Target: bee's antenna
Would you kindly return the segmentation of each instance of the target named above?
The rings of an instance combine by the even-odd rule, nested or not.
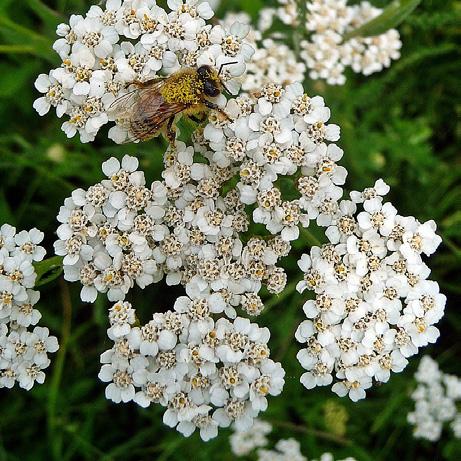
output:
[[[221,64],[218,74],[218,76],[220,76],[222,71],[224,67],[231,65],[238,64],[238,61],[233,61],[235,62],[229,62]]]
[[[223,82],[221,82],[221,84],[224,89],[228,94],[232,96],[232,94]]]

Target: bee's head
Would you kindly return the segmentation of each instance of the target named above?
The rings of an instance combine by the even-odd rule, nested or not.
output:
[[[219,96],[224,89],[229,93],[221,78],[221,73],[225,66],[236,64],[238,62],[229,62],[221,65],[219,71],[208,65],[203,65],[198,68],[197,72],[204,85],[204,91],[205,95],[211,97],[215,97]]]
[[[211,66],[207,65],[201,65],[197,70],[198,75],[204,86],[204,92],[206,96],[211,97],[217,97],[221,92],[222,85],[221,80],[217,72]]]

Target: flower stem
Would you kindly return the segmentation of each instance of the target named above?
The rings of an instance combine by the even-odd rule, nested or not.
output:
[[[293,37],[293,43],[296,56],[300,58],[301,51],[300,42],[304,39],[306,34],[305,25],[307,9],[306,0],[297,0],[297,7],[299,18],[299,23],[294,30]]]
[[[301,233],[304,238],[309,245],[314,246],[321,246],[322,244],[318,238],[310,231],[307,228],[301,227]]]
[[[47,409],[48,415],[48,436],[52,450],[52,456],[54,460],[58,461],[62,460],[63,434],[60,430],[60,423],[56,413],[59,394],[59,390],[62,379],[66,354],[71,331],[72,306],[69,288],[64,280],[60,278],[59,285],[60,283],[61,298],[63,313],[63,319],[60,342],[60,347],[55,362],[53,373],[51,377],[50,389],[49,393]]]
[[[269,310],[271,308],[280,303],[293,293],[295,292],[296,286],[298,282],[297,280],[290,282],[280,294],[272,296],[268,301],[264,303],[265,305],[265,311]]]
[[[335,442],[341,445],[348,445],[351,443],[350,440],[340,436],[322,431],[294,424],[286,421],[282,421],[270,420],[269,422],[274,426],[288,429],[295,432],[302,433],[315,436],[321,438]]]

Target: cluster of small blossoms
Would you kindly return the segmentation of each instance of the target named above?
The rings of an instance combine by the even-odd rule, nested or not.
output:
[[[336,162],[341,159],[343,152],[337,145],[330,143],[338,140],[340,130],[337,125],[327,123],[330,117],[330,111],[321,97],[310,97],[305,93],[301,84],[297,83],[286,86],[268,82],[258,93],[251,96],[242,96],[229,100],[225,109],[232,121],[212,121],[204,128],[203,137],[206,141],[204,145],[195,145],[196,150],[202,149],[203,154],[219,167],[237,169],[239,176],[237,186],[242,204],[254,206],[253,217],[254,222],[263,224],[272,235],[279,234],[283,240],[289,242],[299,237],[299,225],[307,227],[311,220],[316,220],[319,225],[328,227],[337,213],[338,207],[337,202],[342,195],[342,189],[347,173],[344,167],[338,166]],[[291,197],[285,197],[280,183],[288,176],[297,178],[295,188],[289,188]]]
[[[36,274],[33,263],[43,260],[46,250],[38,244],[43,240],[44,234],[36,229],[16,233],[16,228],[4,223],[0,228],[0,388],[12,388],[17,382],[22,389],[30,390],[36,382],[42,384],[45,379],[44,370],[51,364],[47,354],[58,351],[58,343],[56,337],[50,336],[48,328],[36,326],[41,317],[40,312],[34,308],[39,299],[39,292],[32,290],[35,284]]]
[[[283,439],[277,442],[274,450],[259,449],[257,453],[258,454],[257,461],[309,461],[307,457],[303,456],[301,452],[301,448],[300,444],[296,439],[291,438],[285,440]],[[324,453],[317,459],[311,459],[310,461],[335,461],[334,456],[330,453]],[[348,457],[339,461],[357,461],[354,457]]]
[[[267,408],[267,395],[279,395],[284,385],[284,369],[269,358],[270,352],[267,343],[270,335],[268,328],[260,328],[246,319],[238,317],[232,321],[224,318],[214,320],[211,315],[212,303],[200,302],[185,302],[180,297],[175,304],[175,311],[154,314],[152,320],[143,326],[135,326],[135,311],[128,302],[118,302],[109,311],[110,326],[108,333],[115,346],[101,355],[102,367],[99,376],[102,381],[107,382],[106,397],[116,403],[133,401],[144,408],[156,403],[166,408],[163,419],[166,425],[176,429],[185,436],[190,436],[197,428],[202,439],[206,441],[217,436],[219,427],[233,426],[241,430],[247,430],[252,426],[254,418]]]
[[[236,317],[235,306],[240,305],[247,314],[257,316],[264,307],[258,293],[263,283],[271,293],[280,293],[286,285],[286,273],[275,264],[290,251],[290,244],[277,236],[267,239],[252,237],[244,244],[240,238],[240,233],[247,230],[249,222],[236,190],[231,189],[221,198],[220,188],[232,175],[231,170],[193,161],[194,151],[178,141],[165,155],[164,182],[157,181],[146,188],[144,174],[137,170],[138,160],[125,155],[121,164],[114,157],[103,163],[103,171],[108,178],[86,190],[78,189],[65,202],[57,218],[61,223],[57,232],[59,239],[55,244],[56,254],[63,256],[65,280],[82,282],[81,299],[87,302],[94,302],[98,292],[106,293],[110,301],[123,300],[128,292],[135,284],[142,288],[162,279],[165,274],[168,285],[183,284],[192,299],[205,298],[213,293],[219,293],[221,302],[214,305],[231,318]]]
[[[279,8],[265,8],[260,12],[259,29],[265,31],[271,27],[275,18],[295,28],[299,28],[304,24],[309,34],[309,39],[300,42],[301,56],[308,68],[310,78],[314,80],[322,79],[333,85],[342,85],[346,82],[345,71],[349,66],[354,72],[369,75],[390,66],[392,61],[399,59],[402,44],[397,30],[391,29],[380,35],[371,37],[357,37],[347,40],[343,39],[346,34],[358,28],[381,14],[382,10],[372,6],[369,2],[365,1],[359,4],[349,6],[346,0],[310,0],[306,2],[306,15],[304,19],[299,13],[298,3],[294,0],[279,0]]]
[[[54,106],[58,117],[67,116],[62,128],[69,138],[78,133],[82,142],[89,142],[93,140],[101,127],[109,122],[111,117],[109,108],[116,99],[129,91],[132,83],[136,81],[144,82],[159,76],[168,75],[183,67],[192,67],[208,64],[218,68],[225,63],[234,62],[223,70],[221,76],[231,91],[237,91],[238,86],[233,78],[242,75],[245,69],[245,63],[253,54],[252,48],[243,40],[248,32],[248,26],[235,23],[228,30],[219,25],[213,26],[207,22],[214,14],[209,4],[195,0],[168,0],[168,12],[156,5],[155,0],[107,0],[104,7],[93,5],[85,16],[72,15],[69,24],[60,24],[57,29],[58,38],[53,47],[62,60],[62,65],[48,74],[40,74],[34,86],[44,95],[35,101],[34,107],[40,115],[44,115]],[[109,137],[117,143],[127,141],[128,131],[122,122],[115,120],[116,124],[109,131]]]
[[[258,448],[266,447],[269,443],[268,435],[272,432],[272,428],[271,423],[258,419],[255,420],[251,430],[245,431],[233,431],[229,439],[232,453],[239,457],[247,456],[254,450]]]
[[[309,461],[302,455],[300,443],[292,438],[279,440],[276,444],[274,450],[265,449],[269,444],[268,435],[272,430],[272,426],[268,423],[257,419],[250,431],[243,431],[235,430],[230,437],[230,442],[232,453],[238,457],[248,456],[256,449],[257,461]],[[310,460],[313,461],[334,461],[333,455],[329,453],[323,453],[318,460]],[[341,461],[357,461],[353,458],[349,457]]]
[[[252,28],[246,39],[255,52],[247,67],[245,74],[240,78],[242,86],[242,90],[248,93],[260,91],[263,85],[270,83],[285,85],[297,82],[301,82],[305,80],[306,66],[304,62],[299,62],[293,50],[286,44],[279,40],[284,37],[273,34],[263,38],[263,34],[260,30]],[[232,13],[228,13],[224,18],[223,23],[225,27],[230,27],[232,23],[239,22],[239,23],[251,25],[251,19],[249,15],[243,12],[238,14]],[[264,29],[264,24],[258,27]]]
[[[276,7],[269,7],[261,9],[259,16],[259,28],[261,31],[265,31],[271,28],[275,17],[285,24],[294,27],[298,27],[300,24],[300,10],[298,2],[295,0],[277,0],[278,6]]]
[[[441,242],[441,238],[435,234],[436,225],[432,220],[422,224],[413,217],[400,217],[391,203],[384,203],[382,196],[388,193],[389,187],[379,179],[373,188],[351,193],[351,200],[341,201],[335,218],[326,232],[330,243],[312,249],[299,260],[298,265],[304,273],[304,278],[297,286],[298,291],[312,290],[316,299],[307,301],[303,307],[307,320],[303,321],[296,332],[296,339],[306,347],[298,353],[298,359],[307,372],[302,375],[301,381],[307,389],[330,385],[336,377],[332,390],[341,396],[348,395],[354,401],[365,398],[365,389],[372,387],[373,378],[378,382],[388,382],[391,372],[401,372],[408,363],[407,358],[417,353],[419,348],[435,342],[440,334],[435,325],[443,316],[446,297],[439,293],[439,285],[434,281],[427,280],[430,270],[421,257],[432,254]],[[357,210],[359,204],[364,211]]]
[[[283,269],[275,266],[279,259],[287,255],[291,247],[289,243],[276,236],[272,238],[252,237],[244,244],[241,239],[241,233],[248,231],[249,219],[235,187],[229,189],[225,194],[221,195],[221,190],[236,173],[235,169],[230,166],[221,166],[212,161],[208,164],[204,163],[194,163],[194,149],[178,141],[175,148],[170,148],[165,157],[165,169],[162,174],[169,192],[170,204],[165,220],[170,229],[167,244],[172,239],[176,242],[177,252],[171,254],[171,261],[168,247],[163,249],[167,257],[166,263],[168,270],[167,283],[172,284],[180,283],[186,286],[186,290],[192,298],[207,292],[219,292],[228,304],[235,305],[240,304],[249,315],[258,315],[263,305],[257,295],[262,285],[266,285],[269,292],[276,294],[282,291],[286,283],[286,276]],[[211,157],[209,151],[206,156]]]
[[[81,292],[81,299],[86,302],[94,302],[98,292],[106,293],[110,301],[123,300],[129,290],[135,283],[142,288],[162,278],[163,273],[154,254],[155,244],[151,241],[159,234],[163,235],[162,219],[165,213],[166,189],[160,182],[153,183],[150,188],[146,187],[144,173],[138,170],[138,160],[133,157],[125,156],[121,163],[113,157],[102,164],[102,170],[108,178],[86,189],[76,189],[60,209],[57,219],[61,224],[57,230],[58,239],[54,245],[56,254],[63,256],[64,278],[69,281],[80,281],[83,286]]]
[[[407,419],[410,424],[414,427],[414,437],[428,440],[434,442],[440,439],[444,425],[450,422],[450,426],[456,438],[461,438],[461,413],[457,405],[461,400],[461,379],[456,376],[443,373],[439,368],[438,363],[428,356],[423,356],[420,362],[415,378],[418,385],[416,389],[412,394],[412,398],[415,404],[414,411],[408,414]]]
[[[384,67],[389,67],[392,61],[399,59],[402,44],[397,30],[391,29],[380,35],[369,37],[358,37],[343,41],[343,36],[349,32],[358,28],[381,14],[382,10],[374,7],[367,1],[351,6],[347,6],[347,0],[312,0],[307,3],[306,27],[311,33],[309,40],[301,41],[302,56],[310,70],[310,79],[325,79],[329,84],[343,85],[346,80],[344,73],[346,68],[350,67],[353,71],[367,76],[373,73],[382,71]]]

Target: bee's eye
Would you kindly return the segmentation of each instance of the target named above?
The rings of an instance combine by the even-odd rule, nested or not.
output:
[[[203,65],[197,69],[197,72],[202,79],[206,78],[209,74],[209,66]]]
[[[221,92],[214,82],[210,80],[206,80],[204,83],[204,94],[210,97],[218,97]]]

